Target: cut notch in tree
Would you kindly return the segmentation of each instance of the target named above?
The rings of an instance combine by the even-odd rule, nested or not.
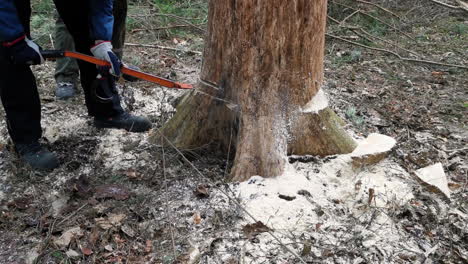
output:
[[[293,0],[287,1],[277,0],[245,1],[211,0],[209,8],[208,34],[205,42],[204,63],[197,89],[187,94],[177,107],[177,114],[162,128],[161,133],[181,149],[191,149],[208,144],[227,151],[232,143],[236,151],[231,175],[233,180],[240,181],[245,180],[254,175],[270,177],[282,174],[287,162],[287,154],[309,155],[326,155],[351,152],[357,146],[341,127],[342,122],[324,101],[324,108],[317,107],[316,111],[304,111],[310,100],[316,96],[321,87],[323,79],[323,65],[326,13],[326,0]]]

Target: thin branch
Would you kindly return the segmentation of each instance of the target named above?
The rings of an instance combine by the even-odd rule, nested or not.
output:
[[[390,14],[394,16],[399,19],[402,19],[399,16],[387,9],[377,4],[371,2],[360,0],[355,0],[355,1],[365,4],[374,6],[381,10]]]
[[[199,30],[200,31],[204,33],[206,33],[206,30],[190,22],[187,18],[178,16],[177,15],[169,14],[159,13],[155,13],[151,15],[164,16],[178,19],[180,20],[194,28]]]
[[[360,13],[373,19],[383,24],[404,35],[408,38],[412,40],[414,40],[415,39],[406,33],[398,29],[394,26],[389,24],[382,20],[361,10],[357,9],[341,3],[335,2],[337,1],[332,1],[332,3],[348,8],[352,10],[359,11],[359,13]]]
[[[344,24],[346,20],[347,20],[356,14],[360,12],[361,11],[357,10],[355,11],[351,14],[344,18],[339,24],[342,25]]]
[[[133,33],[141,31],[152,31],[165,30],[177,28],[181,28],[192,27],[189,25],[184,24],[182,25],[172,25],[164,27],[150,28],[143,28],[131,30],[132,34]]]
[[[125,43],[125,46],[138,47],[154,48],[159,49],[171,51],[182,52],[191,53],[199,55],[203,54],[202,53],[202,52],[190,50],[180,49],[169,47],[157,45],[143,44],[129,43]]]
[[[327,33],[326,36],[346,42],[355,45],[368,49],[388,53],[393,55],[399,59],[405,61],[412,62],[429,64],[436,65],[466,69],[468,69],[468,66],[449,64],[438,62],[426,60],[414,59],[403,57],[397,53],[386,49],[372,47],[356,42],[348,40],[344,38]]]
[[[171,237],[173,253],[174,261],[177,259],[177,253],[175,243],[174,232],[172,223],[174,223],[174,220],[171,212],[169,208],[168,187],[168,181],[166,173],[166,162],[165,155],[164,142],[162,137],[161,139],[162,153],[163,169],[163,173],[165,184],[165,194],[166,192],[165,201],[166,199],[165,205],[166,213],[168,214],[169,218],[170,221],[169,226]]]
[[[438,5],[443,6],[447,8],[453,9],[460,10],[468,11],[468,10],[464,8],[461,6],[455,6],[436,0],[428,0]],[[463,4],[467,5],[461,1],[457,1],[458,3],[463,5]]]

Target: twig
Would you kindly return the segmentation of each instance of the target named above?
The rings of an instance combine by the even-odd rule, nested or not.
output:
[[[166,207],[166,211],[169,216],[170,224],[169,222],[171,237],[173,252],[174,261],[176,261],[177,257],[176,247],[175,244],[174,233],[172,223],[174,223],[174,221],[168,205],[169,205],[168,192],[167,178],[166,171],[166,164],[165,155],[164,142],[162,137],[161,140],[162,151],[163,169],[163,174],[165,183],[166,197],[165,195],[166,200],[165,207]]]
[[[377,4],[371,2],[360,0],[355,0],[355,1],[365,4],[371,5],[377,7],[379,9],[392,15],[399,19],[402,19],[399,16],[387,9]]]
[[[70,218],[75,215],[82,209],[89,204],[88,203],[87,201],[85,204],[84,204],[72,213],[70,214],[58,223],[58,225],[59,225],[66,221]]]
[[[154,48],[159,49],[172,51],[181,52],[191,53],[195,54],[200,55],[203,53],[198,51],[180,49],[169,47],[157,45],[143,44],[129,43],[125,43],[125,46],[138,47]]]
[[[163,16],[170,17],[178,19],[182,21],[188,25],[204,33],[206,33],[206,30],[188,21],[187,18],[178,16],[177,15],[169,14],[159,13],[155,13],[151,15]]]
[[[131,31],[133,33],[141,31],[151,31],[164,30],[178,28],[190,27],[190,25],[172,25],[164,27],[150,28],[151,29],[145,28],[135,29]]]
[[[362,47],[367,49],[374,50],[391,54],[395,56],[399,59],[404,61],[420,63],[424,63],[428,64],[437,65],[443,66],[460,68],[464,69],[468,69],[468,66],[449,64],[438,62],[426,60],[414,59],[403,57],[397,53],[386,49],[378,48],[371,47],[363,44],[345,39],[341,37],[326,33],[326,36],[346,42],[355,45]]]
[[[346,20],[347,20],[356,14],[360,12],[361,11],[357,10],[355,11],[343,19],[339,24],[342,25],[344,24]]]
[[[217,189],[224,195],[225,195],[227,199],[233,203],[255,222],[259,222],[248,210],[244,208],[240,202],[233,198],[225,191],[216,185],[214,181],[208,177],[202,174],[200,170],[191,162],[187,159],[183,153],[159,130],[161,129],[157,129],[158,134],[180,155],[183,159],[185,161],[203,178],[206,180],[213,186]],[[302,263],[307,264],[298,254],[284,244],[271,230],[274,230],[271,228],[267,232],[287,251],[290,253]],[[233,191],[228,188],[231,192]]]
[[[333,1],[332,2],[332,3],[348,8],[352,10],[356,10],[360,13],[373,19],[387,26],[404,35],[408,38],[412,40],[414,40],[415,39],[406,33],[389,24],[382,20],[361,10],[354,8],[344,4]]]
[[[332,21],[338,24],[340,24],[340,22],[334,18],[328,15],[327,14],[327,18],[328,18]]]
[[[420,55],[415,52],[404,48],[396,44],[391,41],[378,37],[374,35],[373,35],[362,28],[359,28],[359,30],[368,36],[375,38],[381,41],[389,44],[395,47],[400,49],[417,56],[420,57],[422,56]],[[354,30],[353,28],[352,30]]]
[[[55,49],[55,44],[53,39],[52,34],[49,34],[49,38],[51,43],[52,48]]]
[[[461,10],[468,11],[464,8],[460,6],[454,6],[440,1],[434,0],[428,0],[434,3],[448,8],[460,10],[461,8]]]

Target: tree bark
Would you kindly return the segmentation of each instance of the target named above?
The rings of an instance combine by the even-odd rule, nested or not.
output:
[[[236,153],[231,174],[234,181],[244,180],[254,175],[270,177],[282,174],[287,162],[287,154],[309,155],[326,155],[351,152],[356,145],[341,127],[339,118],[327,106],[323,100],[312,100],[320,89],[323,79],[323,64],[326,14],[326,0],[211,0],[209,8],[208,34],[206,39],[203,64],[197,89],[186,95],[177,108],[177,114],[162,128],[162,133],[180,148],[191,149],[208,144],[226,151],[231,145],[235,147]],[[317,104],[323,104],[324,108],[317,108]]]

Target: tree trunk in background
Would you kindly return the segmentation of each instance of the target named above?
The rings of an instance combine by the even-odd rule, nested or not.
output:
[[[323,79],[323,65],[326,13],[326,0],[211,0],[209,8],[208,33],[205,44],[204,61],[197,89],[186,95],[178,105],[176,115],[162,128],[162,133],[181,149],[191,149],[209,144],[227,151],[231,145],[236,151],[231,177],[236,181],[245,180],[254,175],[270,177],[282,174],[287,162],[287,154],[309,155],[326,155],[351,152],[355,147],[354,142],[341,127],[341,121],[318,95]]]

